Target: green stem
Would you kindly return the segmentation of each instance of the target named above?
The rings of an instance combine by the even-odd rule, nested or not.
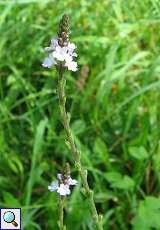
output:
[[[65,198],[60,196],[59,203],[59,226],[60,230],[65,230],[66,229],[64,225],[64,200]]]
[[[85,194],[88,199],[91,213],[97,230],[103,230],[102,222],[102,218],[101,214],[100,217],[97,212],[94,200],[94,194],[92,190],[90,188],[87,179],[87,171],[85,170],[84,169],[81,163],[80,154],[75,144],[73,136],[71,130],[69,122],[69,118],[66,111],[65,105],[66,101],[65,90],[65,85],[66,81],[64,75],[64,68],[61,66],[59,66],[58,71],[58,87],[57,92],[58,90],[59,103],[60,111],[64,128],[66,132],[67,138],[68,141],[74,158],[75,164],[75,165],[77,168],[82,181],[83,186],[85,191]]]

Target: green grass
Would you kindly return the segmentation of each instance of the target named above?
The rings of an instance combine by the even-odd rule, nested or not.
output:
[[[60,171],[66,161],[73,163],[71,155],[64,142],[65,134],[60,120],[56,90],[56,71],[42,68],[41,64],[45,55],[42,49],[48,45],[51,37],[56,35],[57,25],[64,12],[69,13],[71,26],[71,40],[77,43],[79,71],[75,73],[67,73],[67,108],[70,112],[72,129],[77,145],[81,151],[82,162],[88,171],[89,184],[94,190],[97,210],[104,215],[104,229],[127,230],[127,229],[144,230],[160,230],[160,197],[160,102],[160,2],[155,0],[117,0],[113,1],[81,0],[67,0],[63,1],[41,0],[0,0],[0,6],[0,146],[0,207],[21,207],[23,212],[23,222],[25,230],[44,229],[58,229],[57,222],[58,213],[57,206],[57,194],[48,192],[47,185],[56,178],[56,173]],[[81,230],[94,229],[88,208],[87,202],[81,192],[81,183],[79,179],[79,184],[73,191],[66,205],[65,222],[68,230]],[[84,77],[81,69],[86,65],[89,69],[89,73],[80,91],[77,87],[77,82],[81,82]],[[72,167],[72,175],[77,178],[77,171]]]

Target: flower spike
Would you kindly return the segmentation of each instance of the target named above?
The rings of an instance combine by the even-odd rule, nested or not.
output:
[[[45,48],[45,50],[48,54],[48,55],[44,60],[42,64],[42,66],[46,68],[50,68],[56,65],[59,66],[61,65],[64,68],[68,67],[68,70],[70,70],[74,72],[77,71],[77,62],[73,61],[74,57],[77,57],[77,53],[75,52],[76,46],[74,43],[70,43],[69,40],[69,35],[68,16],[66,15],[65,14],[60,22],[59,27],[58,38],[52,38],[51,41],[50,46]]]

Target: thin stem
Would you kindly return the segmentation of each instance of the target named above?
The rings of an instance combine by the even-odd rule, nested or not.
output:
[[[64,197],[61,197],[60,195],[59,204],[59,226],[60,230],[65,230],[66,229],[64,225]]]
[[[100,217],[97,212],[94,200],[94,194],[92,190],[90,188],[87,179],[87,171],[85,170],[84,169],[81,163],[80,157],[80,153],[77,148],[75,144],[73,136],[71,130],[69,122],[69,117],[66,111],[65,105],[66,101],[65,90],[65,85],[66,81],[64,75],[64,68],[61,66],[59,66],[58,71],[58,87],[57,92],[58,90],[59,103],[60,111],[64,128],[66,132],[67,138],[68,141],[74,158],[75,164],[75,165],[77,168],[82,181],[83,186],[85,191],[85,194],[88,199],[90,208],[95,225],[97,230],[103,230],[102,222],[102,218],[101,214]]]

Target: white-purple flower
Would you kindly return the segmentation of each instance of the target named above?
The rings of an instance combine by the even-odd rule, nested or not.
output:
[[[77,48],[76,47],[74,43],[71,43],[69,41],[67,46],[65,46],[61,47],[58,43],[58,39],[54,38],[51,41],[50,46],[45,48],[45,50],[48,54],[48,55],[44,60],[42,66],[48,68],[50,68],[54,66],[54,65],[58,65],[60,62],[63,63],[63,66],[68,68],[68,70],[75,71],[73,72],[77,71],[77,62],[76,62],[72,59],[75,57],[77,57],[77,53],[73,51]]]
[[[71,57],[69,56],[71,55],[67,54],[67,47],[62,47],[58,45],[55,49],[55,51],[53,51],[53,57],[59,61],[65,61],[67,56]]]
[[[65,66],[69,69],[67,70],[75,71],[73,72],[77,71],[77,62],[73,61],[67,61],[65,64]]]
[[[71,185],[76,185],[78,183],[77,180],[73,179],[70,177],[68,179],[68,184]]]
[[[49,56],[45,58],[43,63],[42,64],[43,67],[50,68],[54,65],[56,64],[56,62],[53,56],[52,55],[51,53]]]
[[[56,191],[59,185],[58,181],[56,181],[52,182],[48,187],[48,190],[52,191],[50,192]]]
[[[52,182],[48,187],[48,188],[51,192],[56,191],[62,196],[70,195],[70,188],[71,184],[72,186],[77,184],[77,180],[73,179],[69,176],[68,176],[61,174],[57,174],[57,178],[58,180]]]
[[[69,185],[65,184],[60,184],[60,185],[57,190],[57,194],[58,193],[62,196],[70,195],[70,192]]]

